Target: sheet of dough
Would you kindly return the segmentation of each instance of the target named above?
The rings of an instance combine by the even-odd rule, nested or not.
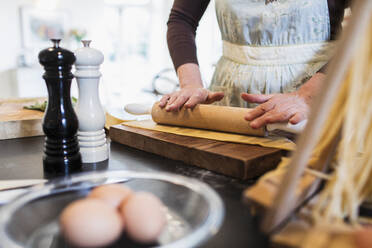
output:
[[[159,131],[174,134],[192,137],[209,139],[213,140],[229,142],[246,144],[263,146],[264,147],[276,148],[291,151],[295,150],[296,146],[294,142],[284,137],[256,137],[244,135],[205,130],[189,128],[163,125],[156,124],[153,120],[145,120],[143,121],[131,121],[123,122],[122,125],[150,130]]]

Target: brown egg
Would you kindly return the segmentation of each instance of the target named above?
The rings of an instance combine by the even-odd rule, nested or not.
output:
[[[357,246],[355,247],[362,248],[368,248],[372,247],[372,228],[366,228],[359,230],[354,233],[354,239]]]
[[[69,242],[73,245],[80,247],[100,247],[108,245],[118,239],[122,232],[123,228],[122,219],[118,211],[102,201],[97,199],[88,198],[76,201],[67,206],[63,211],[60,217],[60,227],[63,235],[66,239]]]
[[[116,184],[108,184],[110,185],[105,185],[99,186],[93,189],[88,196],[90,198],[94,198],[99,199],[104,201],[108,204],[116,208],[120,206],[121,202],[126,200],[132,193],[131,189],[122,185]]]
[[[129,237],[138,242],[143,243],[151,243],[157,240],[158,236],[160,235],[164,228],[166,223],[166,218],[162,203],[157,197],[152,194],[144,192],[138,192],[140,193],[133,194],[120,208],[121,213],[125,223],[126,223],[126,230]]]

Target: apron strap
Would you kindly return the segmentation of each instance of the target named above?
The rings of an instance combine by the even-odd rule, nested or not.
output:
[[[223,56],[228,59],[236,63],[248,65],[259,66],[291,65],[296,64],[304,64],[321,62],[325,62],[329,61],[333,54],[336,42],[328,42],[304,44],[299,45],[277,46],[259,46],[237,45],[223,40]]]

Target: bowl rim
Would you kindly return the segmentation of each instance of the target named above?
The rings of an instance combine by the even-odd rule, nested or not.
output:
[[[133,179],[148,179],[164,181],[185,187],[199,194],[206,199],[209,209],[208,215],[204,223],[184,237],[169,244],[155,247],[170,248],[186,248],[199,246],[217,233],[221,226],[225,215],[225,207],[220,197],[215,190],[205,183],[199,180],[176,174],[164,172],[142,172],[123,170],[111,170],[113,171],[95,172],[85,172],[51,180],[43,184],[32,187],[25,193],[0,208],[0,245],[9,248],[23,248],[23,246],[10,238],[7,234],[6,227],[14,213],[20,208],[33,200],[41,198],[48,195],[80,189],[89,188],[99,185],[103,183],[102,179],[107,180],[111,179],[118,182]],[[78,186],[73,184],[82,184]]]

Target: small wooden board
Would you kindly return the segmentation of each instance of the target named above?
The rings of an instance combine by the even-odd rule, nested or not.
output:
[[[307,223],[300,220],[293,220],[284,227],[279,233],[272,235],[270,240],[272,248],[298,248],[303,247],[310,248],[357,248],[357,246],[354,233],[351,228],[350,230],[345,229],[341,229],[336,226],[330,227],[314,228],[310,228]]]
[[[279,149],[262,147],[258,146],[217,141],[207,139],[184,136],[156,131],[118,125],[115,125],[110,128],[110,136],[111,140],[137,149],[156,154],[172,159],[177,160],[229,176],[241,179],[246,179],[255,178],[276,167],[280,161],[283,151]]]
[[[23,109],[25,108],[22,107],[34,104],[37,102],[42,102],[46,100],[46,98],[22,98],[18,99],[14,99],[0,100],[0,140],[7,139],[24,137],[37,136],[43,135],[42,124],[42,120],[44,113],[40,111]]]
[[[272,234],[270,238],[272,248],[297,248],[301,247],[308,248],[357,248],[357,238],[355,231],[359,229],[348,225],[342,225],[339,223],[326,224],[319,223],[315,226],[313,222],[312,211],[313,210],[317,201],[318,197],[314,196],[307,204],[292,215],[286,224],[282,226],[278,232]]]

